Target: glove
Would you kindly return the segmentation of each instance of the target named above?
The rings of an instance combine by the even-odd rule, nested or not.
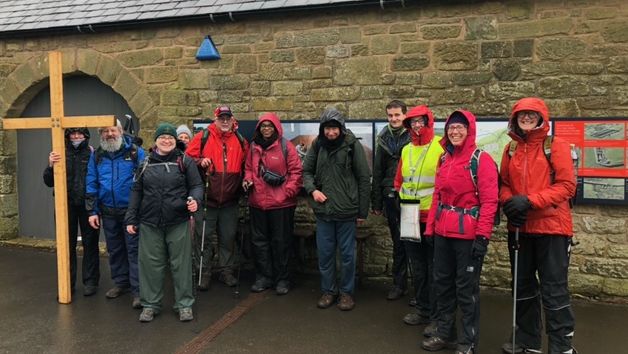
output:
[[[473,243],[471,255],[473,259],[481,259],[486,255],[489,242],[489,241],[486,237],[479,235],[477,235]]]
[[[511,217],[508,217],[508,220],[511,225],[518,228],[524,225],[526,221],[527,217],[527,213],[523,213],[521,214],[516,214]]]
[[[522,214],[527,213],[527,210],[530,209],[531,205],[526,195],[517,195],[514,196],[504,204],[503,211],[507,215],[509,219],[518,214]]]

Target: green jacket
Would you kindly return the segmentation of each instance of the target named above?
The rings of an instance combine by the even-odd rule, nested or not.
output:
[[[303,167],[304,188],[309,196],[309,202],[316,216],[324,220],[346,221],[344,220],[366,219],[369,209],[370,183],[370,173],[363,147],[351,131],[347,130],[342,144],[336,149],[329,151],[324,147],[319,146],[318,138],[314,140],[305,157]],[[328,198],[325,203],[316,203],[310,194],[317,189],[325,194]]]

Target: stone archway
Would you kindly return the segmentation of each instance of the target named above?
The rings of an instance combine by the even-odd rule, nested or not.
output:
[[[63,70],[64,76],[85,75],[96,77],[104,84],[108,86],[125,99],[129,106],[140,120],[148,122],[154,122],[155,104],[140,80],[111,57],[89,49],[63,49]],[[0,117],[17,117],[21,115],[27,105],[48,82],[49,73],[47,53],[34,56],[16,68],[3,81],[0,97]],[[0,131],[0,239],[16,238],[18,231],[18,205],[16,155],[16,133],[12,131]]]

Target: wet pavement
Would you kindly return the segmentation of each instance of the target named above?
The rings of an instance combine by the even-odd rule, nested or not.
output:
[[[232,289],[214,281],[209,292],[200,293],[194,309],[195,321],[181,324],[172,309],[172,289],[168,282],[162,312],[152,323],[139,323],[138,318],[140,311],[131,309],[131,296],[127,294],[112,300],[105,299],[104,293],[111,285],[106,258],[101,258],[101,282],[99,292],[90,298],[82,296],[82,285],[78,285],[71,305],[61,305],[56,302],[56,254],[37,250],[0,247],[0,353],[268,353],[426,353],[418,347],[423,326],[407,326],[400,319],[413,309],[407,306],[408,297],[397,301],[385,301],[386,287],[381,284],[363,284],[356,290],[356,308],[349,312],[343,312],[334,307],[324,310],[315,307],[319,294],[317,276],[299,276],[296,287],[286,296],[276,296],[271,290],[261,294],[248,294],[253,275],[244,273],[240,299],[235,299]],[[628,353],[628,348],[623,341],[628,323],[628,307],[579,301],[573,303],[576,320],[575,346],[581,353]],[[511,302],[508,294],[482,290],[481,339],[478,353],[501,353],[501,344],[509,335],[511,328]]]

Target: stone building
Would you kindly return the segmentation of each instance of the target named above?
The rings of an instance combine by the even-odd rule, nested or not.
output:
[[[624,0],[445,1],[426,1],[272,0],[178,0],[104,0],[92,5],[82,1],[24,0],[0,9],[0,118],[25,117],[47,86],[47,50],[63,51],[66,82],[77,80],[75,93],[66,94],[66,103],[83,102],[82,114],[92,114],[97,90],[109,90],[121,111],[129,110],[141,121],[143,137],[149,141],[156,124],[161,121],[180,123],[210,116],[215,104],[230,104],[239,119],[253,119],[264,111],[276,111],[284,119],[316,118],[325,107],[335,106],[352,118],[384,117],[384,106],[390,99],[402,99],[410,105],[428,103],[440,119],[446,117],[453,109],[465,108],[481,116],[506,116],[512,104],[521,97],[538,96],[546,99],[553,116],[586,117],[628,116],[628,5]],[[628,301],[628,207],[580,205],[574,208],[577,245],[571,260],[571,286],[575,294],[608,300]],[[11,131],[0,131],[0,240],[29,235],[22,231],[32,214],[43,212],[18,206],[18,196],[41,187],[40,175],[49,146],[40,141]],[[365,248],[365,273],[373,277],[385,275],[390,265],[390,242],[383,220],[372,219],[361,232],[369,236]],[[483,285],[508,288],[508,259],[502,224],[492,241],[483,275]],[[223,59],[215,61],[198,61],[194,56],[205,35],[211,35]],[[308,224],[308,216],[302,212],[298,222]]]

